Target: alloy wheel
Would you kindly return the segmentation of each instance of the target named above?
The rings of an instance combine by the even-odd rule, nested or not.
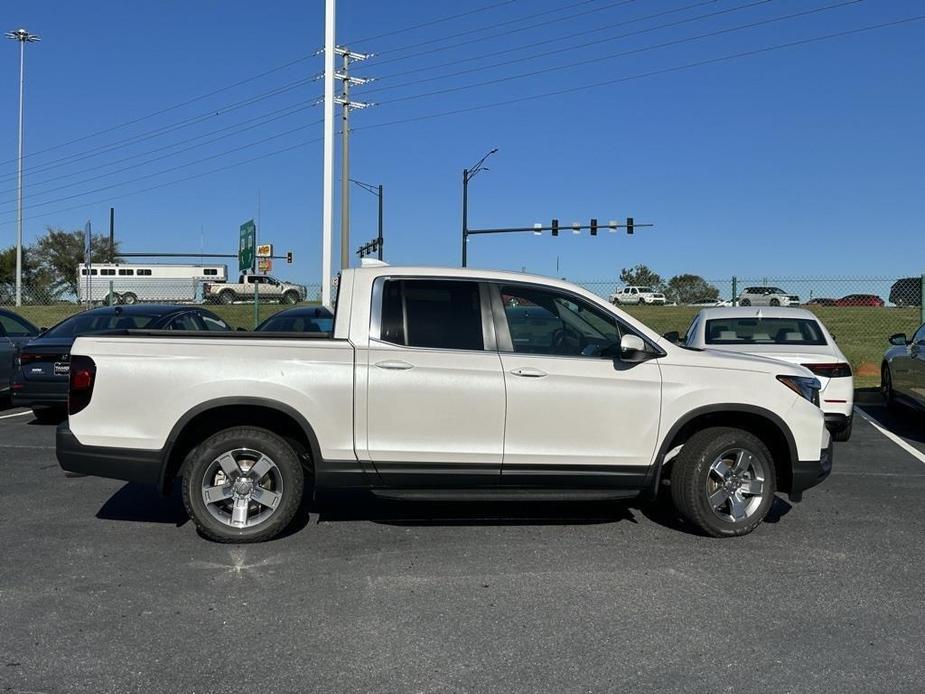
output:
[[[262,452],[247,448],[238,448],[220,454],[208,465],[202,478],[201,493],[204,504],[211,515],[226,526],[237,529],[253,527],[268,520],[276,511],[280,504],[284,490],[282,476],[275,462]]]
[[[766,485],[767,471],[762,460],[751,452],[743,448],[732,448],[719,455],[710,466],[705,492],[709,506],[716,516],[727,522],[740,522],[749,518],[755,514],[761,505]]]

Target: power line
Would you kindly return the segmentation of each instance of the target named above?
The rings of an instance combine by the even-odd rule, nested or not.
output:
[[[456,14],[430,20],[417,24],[412,25],[367,37],[353,40],[349,42],[354,44],[363,43],[374,40],[427,27],[479,13],[517,2],[519,0],[502,0],[484,6]]]
[[[584,16],[631,3],[637,0],[618,0],[608,4],[566,16],[535,23],[525,27],[516,28],[478,38],[471,39],[453,44],[449,44],[423,51],[419,49],[423,46],[442,42],[453,36],[439,38],[402,47],[394,50],[413,51],[412,55],[400,56],[377,61],[375,65],[383,65],[395,62],[419,58],[422,56],[445,51],[500,37],[506,38],[513,34]],[[479,28],[458,34],[457,36],[494,29],[506,23],[501,23]],[[585,5],[588,1],[576,3],[578,5]],[[518,22],[527,18],[521,18],[510,22]],[[383,51],[376,55],[380,55],[393,51]],[[547,11],[534,16],[551,13]]]
[[[440,74],[432,77],[420,78],[406,82],[368,89],[367,93],[390,90],[419,84],[425,82],[445,79],[506,66],[568,52],[621,39],[652,32],[747,9],[777,1],[778,0],[755,0],[745,4],[650,27],[603,38],[581,44],[571,45],[559,49],[551,50],[502,62],[470,68],[454,72]],[[713,4],[717,0],[705,0],[707,1],[668,11],[673,12],[706,4]],[[621,22],[606,28],[630,24],[653,17],[651,16]],[[551,39],[551,41],[562,41],[575,37],[571,36]],[[503,53],[524,49],[521,47],[497,52]],[[852,0],[852,2],[860,2],[863,0]]]
[[[143,152],[138,153],[102,164],[82,169],[77,173],[69,173],[30,183],[31,187],[41,186],[54,181],[70,178],[76,175],[105,168],[128,161],[192,143],[215,134],[231,130],[233,131],[192,147],[201,147],[247,131],[310,109],[318,105],[313,101],[303,102],[215,130]],[[73,183],[59,186],[52,190],[57,190],[111,175],[155,161],[182,153],[188,150],[184,150],[168,154],[127,167],[109,172]],[[15,191],[15,188],[0,191],[1,194]],[[32,195],[42,195],[51,191],[40,191]],[[239,127],[246,124],[251,124],[246,127]]]
[[[841,2],[787,15],[780,16],[746,24],[638,48],[560,65],[553,66],[515,75],[506,76],[469,84],[400,97],[378,103],[383,105],[456,92],[549,73],[576,67],[586,67],[590,59],[596,61],[609,60],[630,55],[677,45],[684,43],[766,25],[777,22],[810,15],[859,3],[864,0],[845,0]]]
[[[352,130],[356,131],[379,128],[444,117],[553,97],[676,72],[771,52],[881,29],[888,28],[923,20],[925,15],[920,15],[902,19],[789,42],[684,64],[574,87],[567,88],[473,106],[361,126]]]
[[[151,178],[185,168],[230,154],[300,131],[323,122],[321,119],[313,122],[240,146],[218,153],[136,178],[82,192],[27,206],[23,209],[29,209],[72,199]],[[3,209],[0,214],[11,212]]]

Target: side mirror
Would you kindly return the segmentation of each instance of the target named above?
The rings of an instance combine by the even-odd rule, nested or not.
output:
[[[903,333],[898,333],[893,335],[889,339],[889,343],[893,345],[900,346],[905,346],[909,344],[907,336]]]
[[[622,336],[620,346],[620,357],[622,361],[629,363],[637,363],[645,360],[649,357],[645,343],[639,336],[631,334],[626,334]]]
[[[680,343],[681,339],[679,331],[670,331],[663,334],[663,337],[667,340],[675,344]]]

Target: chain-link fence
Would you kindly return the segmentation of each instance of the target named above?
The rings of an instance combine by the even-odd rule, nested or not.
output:
[[[814,311],[834,335],[862,383],[879,377],[879,366],[889,336],[896,333],[912,334],[925,319],[922,314],[922,277],[884,278],[737,278],[705,281],[693,275],[683,280],[675,278],[666,285],[649,288],[665,297],[654,299],[647,293],[623,293],[624,286],[618,280],[578,281],[581,286],[606,299],[610,299],[660,333],[677,330],[682,336],[700,307],[712,305],[788,306],[796,304]],[[170,280],[97,276],[84,281],[79,287],[50,288],[25,285],[22,291],[22,306],[16,308],[13,283],[0,283],[0,307],[11,308],[38,327],[48,327],[87,307],[112,304],[175,303],[207,305],[234,327],[254,327],[254,292],[234,283],[184,279]],[[320,302],[321,286],[318,282],[307,286],[271,283],[257,285],[258,307],[257,316],[261,319],[282,308],[301,302]]]

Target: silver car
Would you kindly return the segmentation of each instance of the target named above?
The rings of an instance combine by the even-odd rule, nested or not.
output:
[[[896,334],[888,338],[891,346],[885,353],[881,369],[881,388],[884,397],[889,407],[901,403],[925,410],[925,325],[921,325],[910,340],[905,334]]]
[[[801,298],[797,295],[790,294],[779,288],[766,287],[748,287],[739,295],[738,302],[738,306],[798,306]]]
[[[0,399],[8,394],[15,367],[16,356],[23,344],[38,335],[39,331],[35,326],[17,314],[12,312],[0,309]]]

